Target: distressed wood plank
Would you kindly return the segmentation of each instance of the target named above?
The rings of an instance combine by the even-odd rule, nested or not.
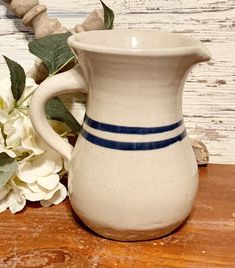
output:
[[[116,17],[115,22],[115,28],[152,28],[164,31],[180,32],[198,38],[208,46],[214,58],[207,64],[197,65],[188,78],[185,88],[183,109],[186,124],[189,133],[193,138],[198,138],[207,145],[211,156],[211,162],[222,163],[235,163],[235,71],[235,32],[234,28],[235,22],[235,5],[233,0],[222,1],[212,0],[201,0],[197,1],[189,0],[185,1],[175,0],[170,1],[164,0],[143,0],[139,1],[131,0],[106,0],[105,3],[114,9]],[[30,30],[22,26],[20,20],[14,19],[10,13],[6,17],[6,9],[0,5],[0,52],[21,63],[26,69],[30,67],[34,58],[27,50],[27,40],[33,36]],[[73,0],[69,0],[65,2],[52,0],[52,1],[41,0],[40,3],[48,5],[48,11],[50,16],[59,18],[62,23],[67,27],[72,27],[77,23],[81,23],[89,13],[95,8],[101,8],[98,0],[86,0],[81,1]],[[4,77],[8,72],[2,58],[0,58],[0,79]]]
[[[235,165],[211,165],[200,169],[200,185],[195,207],[187,222],[170,235],[157,240],[142,242],[117,242],[101,238],[84,227],[78,219],[73,217],[68,200],[59,205],[46,208],[39,207],[35,204],[29,204],[24,211],[12,216],[8,210],[0,215],[0,268],[25,267],[51,267],[90,268],[94,267],[101,268],[140,268],[145,267],[154,268],[161,267],[202,268],[211,267],[215,268],[230,267],[235,267],[235,253],[234,249],[235,239],[235,211],[234,207],[235,197],[234,193],[235,177]]]

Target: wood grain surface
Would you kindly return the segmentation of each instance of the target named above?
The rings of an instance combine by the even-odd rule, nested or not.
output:
[[[161,239],[143,242],[116,242],[102,238],[88,230],[83,225],[73,214],[68,200],[59,205],[48,208],[41,208],[38,204],[29,203],[24,211],[12,216],[8,210],[0,215],[0,268],[24,268],[28,267],[33,268],[51,267],[60,268],[89,268],[93,267],[104,268],[121,267],[119,268],[168,267],[202,268],[207,267],[235,267],[235,165],[210,165],[200,168],[200,186],[194,210],[186,222],[172,234]]]
[[[188,78],[185,89],[183,110],[187,129],[191,137],[199,139],[206,144],[209,150],[211,163],[235,163],[235,28],[235,0],[188,0],[184,1],[178,0],[105,0],[106,4],[114,10],[116,16],[115,23],[115,28],[152,28],[164,31],[178,32],[198,38],[210,49],[213,57],[210,62],[197,65]],[[4,1],[0,0],[0,53],[5,55],[17,61],[27,69],[31,66],[34,58],[27,50],[27,44],[33,35],[29,28],[24,27],[19,19],[15,18],[4,6]],[[72,29],[77,23],[81,23],[94,8],[100,8],[99,0],[80,0],[52,1],[42,0],[39,2],[47,5],[49,16],[59,18],[63,25]],[[0,79],[9,73],[2,57],[0,57]]]

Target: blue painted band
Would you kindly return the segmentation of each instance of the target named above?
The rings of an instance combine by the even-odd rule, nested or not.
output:
[[[160,149],[171,145],[179,141],[183,140],[186,135],[186,130],[185,130],[180,134],[174,137],[167,139],[158,141],[148,142],[123,142],[110,140],[98,137],[88,132],[84,129],[82,129],[81,134],[85,139],[94,144],[100,146],[107,148],[118,150],[130,151],[134,151],[151,150]]]
[[[114,125],[105,123],[99,122],[90,118],[86,115],[85,116],[84,121],[88,126],[97,130],[98,130],[115,133],[124,134],[134,134],[141,135],[152,134],[161,133],[173,130],[177,128],[182,125],[183,121],[184,120],[181,120],[173,124],[164,126],[154,127],[131,127]]]

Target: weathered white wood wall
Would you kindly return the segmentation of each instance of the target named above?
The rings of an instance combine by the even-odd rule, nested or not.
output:
[[[235,29],[235,2],[231,0],[105,0],[106,4],[114,10],[116,16],[115,23],[115,28],[154,28],[163,31],[181,32],[196,37],[206,44],[214,57],[210,62],[199,65],[193,71],[189,77],[186,85],[184,97],[184,111],[186,126],[191,137],[196,137],[205,143],[209,149],[211,162],[224,163],[235,163]],[[27,39],[33,38],[30,30],[24,27],[19,20],[5,9],[4,2],[0,0],[0,54],[4,54],[20,63],[27,69],[31,66],[34,57],[27,52]],[[50,17],[57,17],[67,27],[72,28],[76,23],[81,23],[88,14],[95,8],[100,8],[99,0],[68,0],[64,1],[52,0],[41,0],[41,4],[47,4]],[[0,80],[8,73],[7,68],[2,57],[0,57]]]

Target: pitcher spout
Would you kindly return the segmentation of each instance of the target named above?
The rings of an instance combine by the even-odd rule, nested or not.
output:
[[[210,52],[206,46],[201,43],[202,42],[195,40],[197,41],[197,45],[196,43],[194,50],[195,48],[195,53],[193,53],[193,55],[191,56],[193,56],[191,60],[193,60],[192,63],[192,64],[196,64],[197,63],[209,61],[212,57],[212,56]]]
[[[183,63],[185,67],[190,69],[193,65],[203,62],[209,61],[210,60],[212,56],[208,48],[200,41],[199,40],[189,36],[179,34],[175,34],[174,38],[175,40],[175,48],[177,52],[177,54],[182,56],[183,58]]]

